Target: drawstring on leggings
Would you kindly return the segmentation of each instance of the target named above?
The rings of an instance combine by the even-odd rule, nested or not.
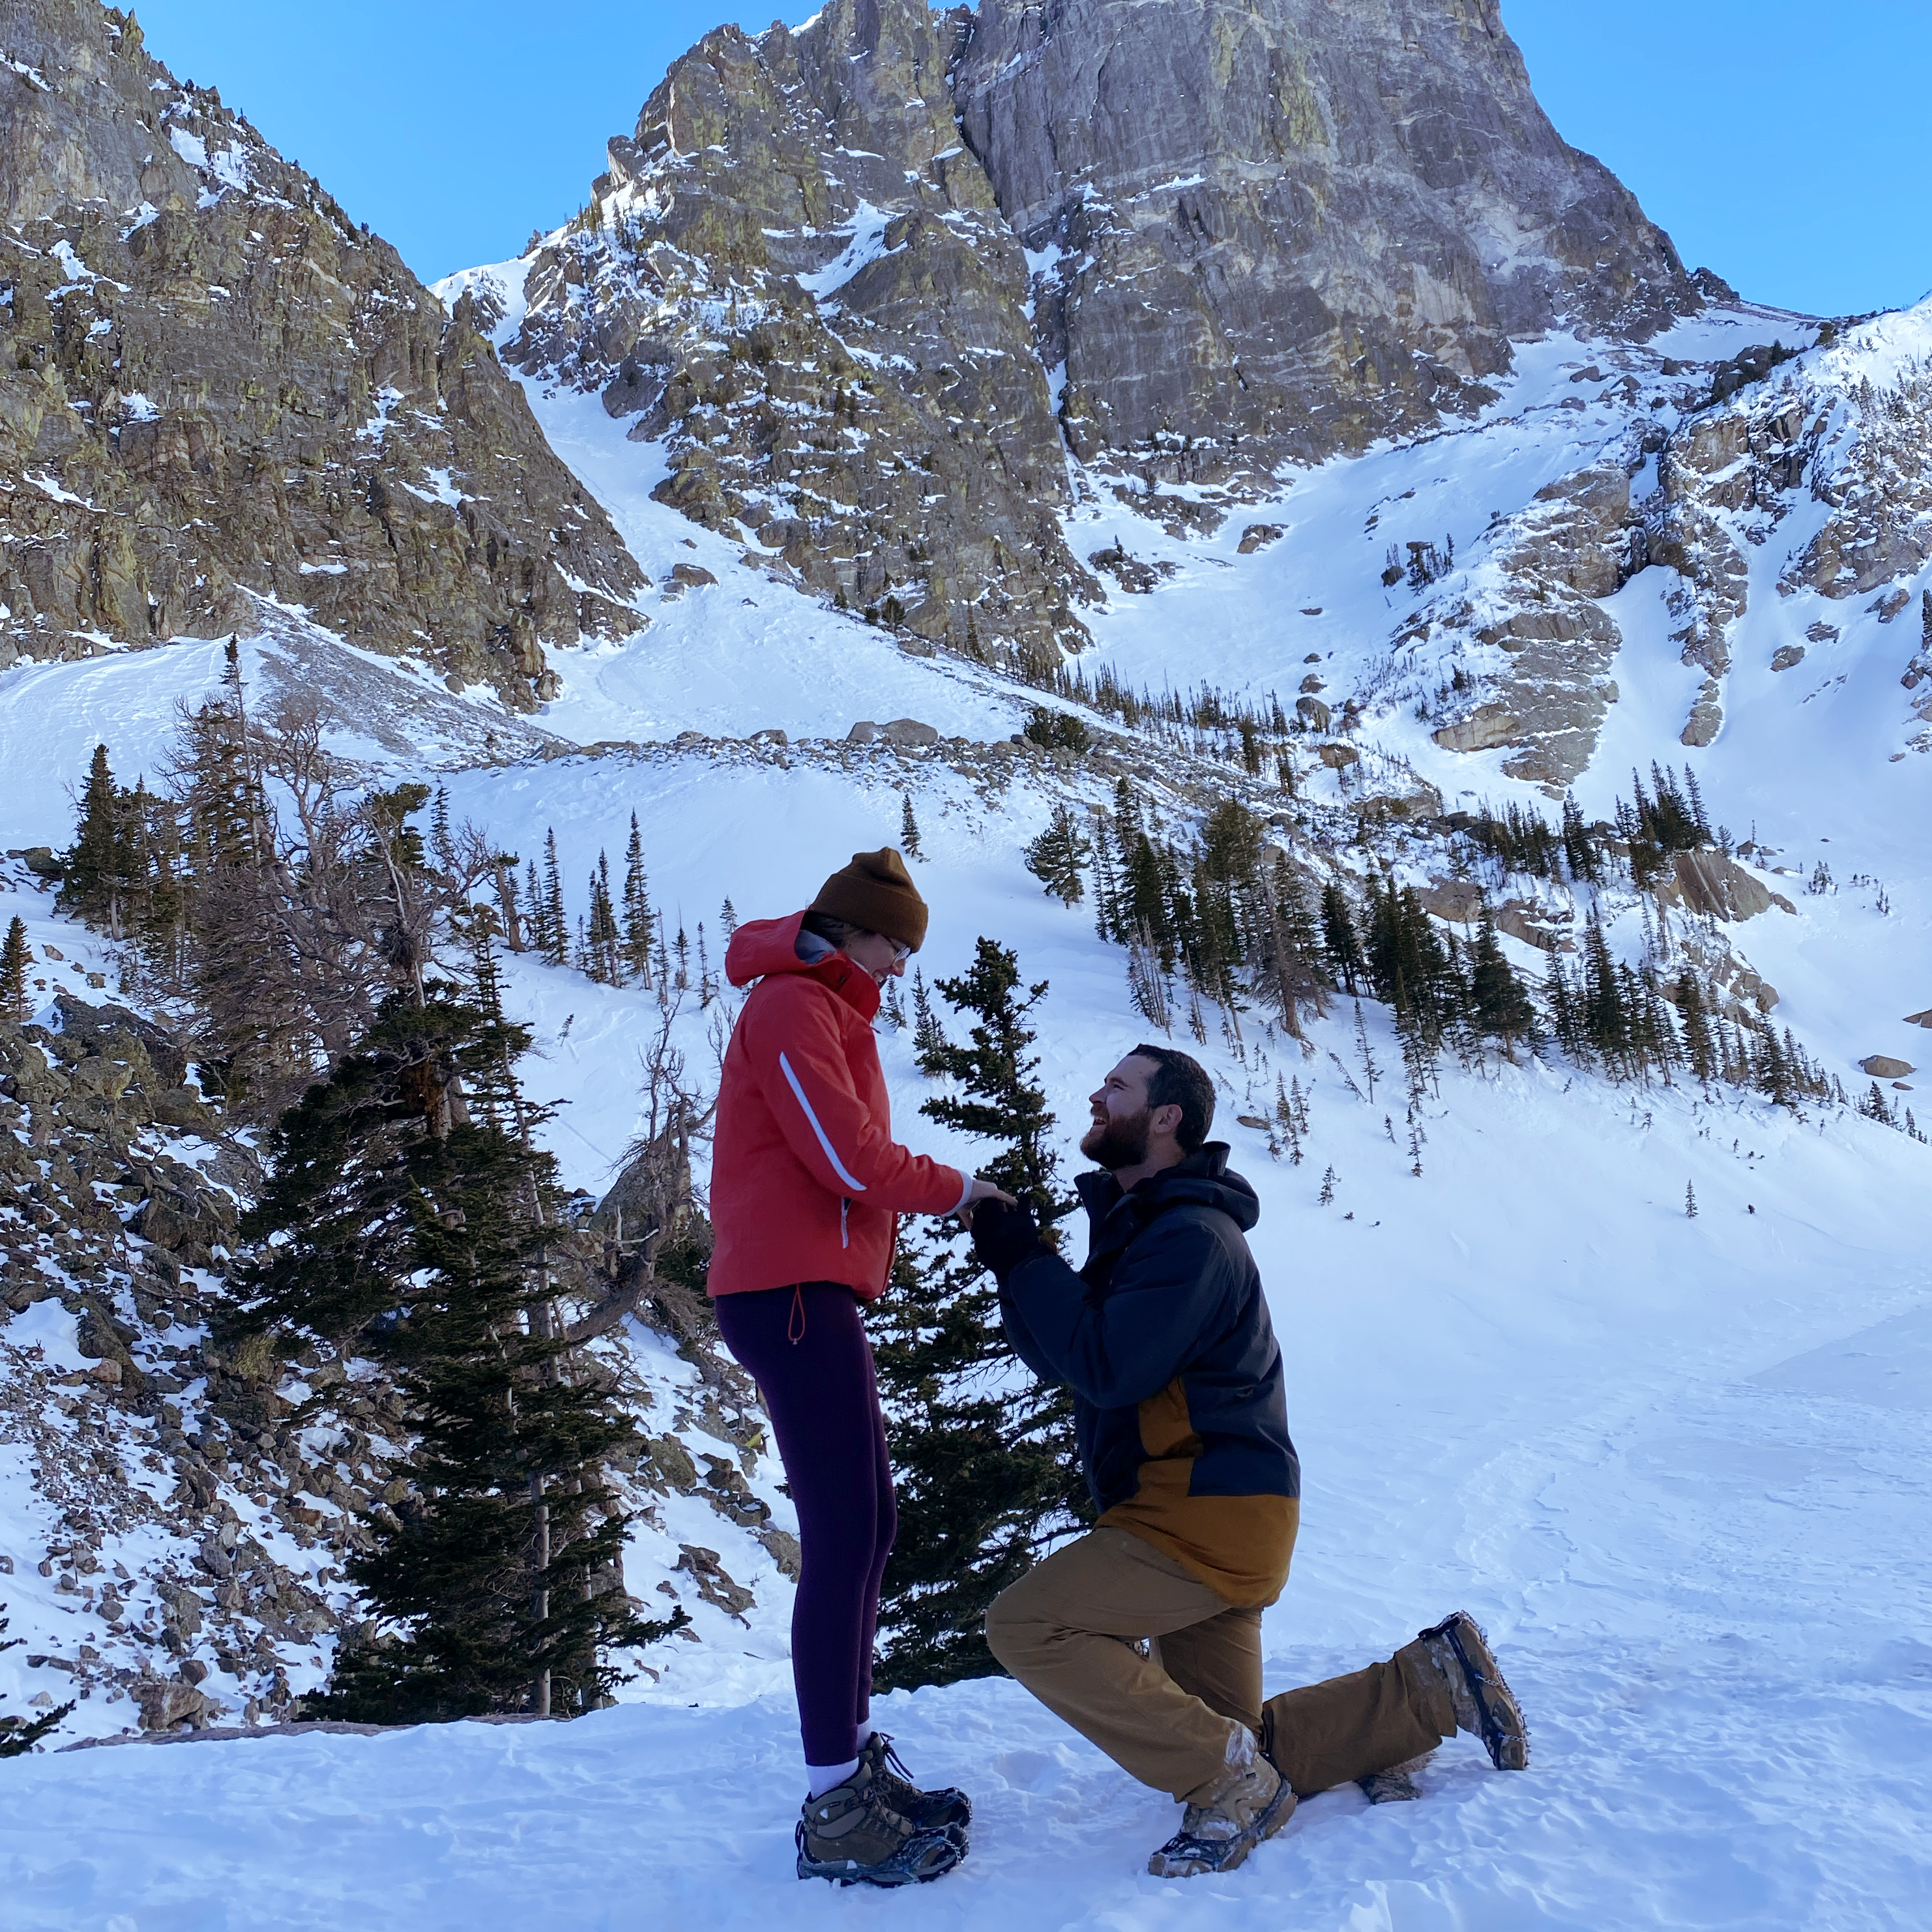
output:
[[[806,1320],[801,1285],[794,1285],[794,1300],[788,1328],[788,1340],[794,1347],[802,1342],[805,1334]]]

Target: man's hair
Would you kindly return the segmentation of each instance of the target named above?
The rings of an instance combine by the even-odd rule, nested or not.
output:
[[[1181,1108],[1181,1118],[1176,1130],[1176,1138],[1185,1153],[1192,1154],[1204,1143],[1213,1121],[1216,1102],[1212,1078],[1198,1062],[1183,1052],[1168,1047],[1142,1043],[1132,1049],[1130,1057],[1144,1059],[1154,1065],[1148,1084],[1148,1108],[1172,1105]]]

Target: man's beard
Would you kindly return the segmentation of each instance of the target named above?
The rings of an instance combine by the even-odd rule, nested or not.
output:
[[[1080,1143],[1080,1153],[1106,1170],[1114,1172],[1140,1165],[1148,1156],[1150,1139],[1150,1108],[1144,1108],[1138,1114],[1124,1120],[1110,1116],[1104,1123],[1093,1126]]]

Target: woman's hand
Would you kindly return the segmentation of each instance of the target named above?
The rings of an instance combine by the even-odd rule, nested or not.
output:
[[[1015,1198],[982,1177],[975,1175],[972,1179],[968,1198],[956,1211],[964,1223],[970,1228],[974,1206],[983,1200],[994,1200],[1008,1206],[1017,1205]]]

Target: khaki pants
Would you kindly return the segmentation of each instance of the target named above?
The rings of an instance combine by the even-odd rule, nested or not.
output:
[[[1185,1800],[1216,1780],[1240,1748],[1240,1730],[1253,1733],[1298,1797],[1395,1766],[1430,1750],[1456,1730],[1448,1691],[1418,1643],[1360,1671],[1262,1700],[1259,1610],[1232,1606],[1174,1560],[1127,1531],[1102,1528],[1054,1552],[1000,1594],[988,1613],[986,1635],[995,1658],[1048,1707],[1142,1782]],[[1148,1656],[1133,1647],[1142,1639],[1153,1640]]]

